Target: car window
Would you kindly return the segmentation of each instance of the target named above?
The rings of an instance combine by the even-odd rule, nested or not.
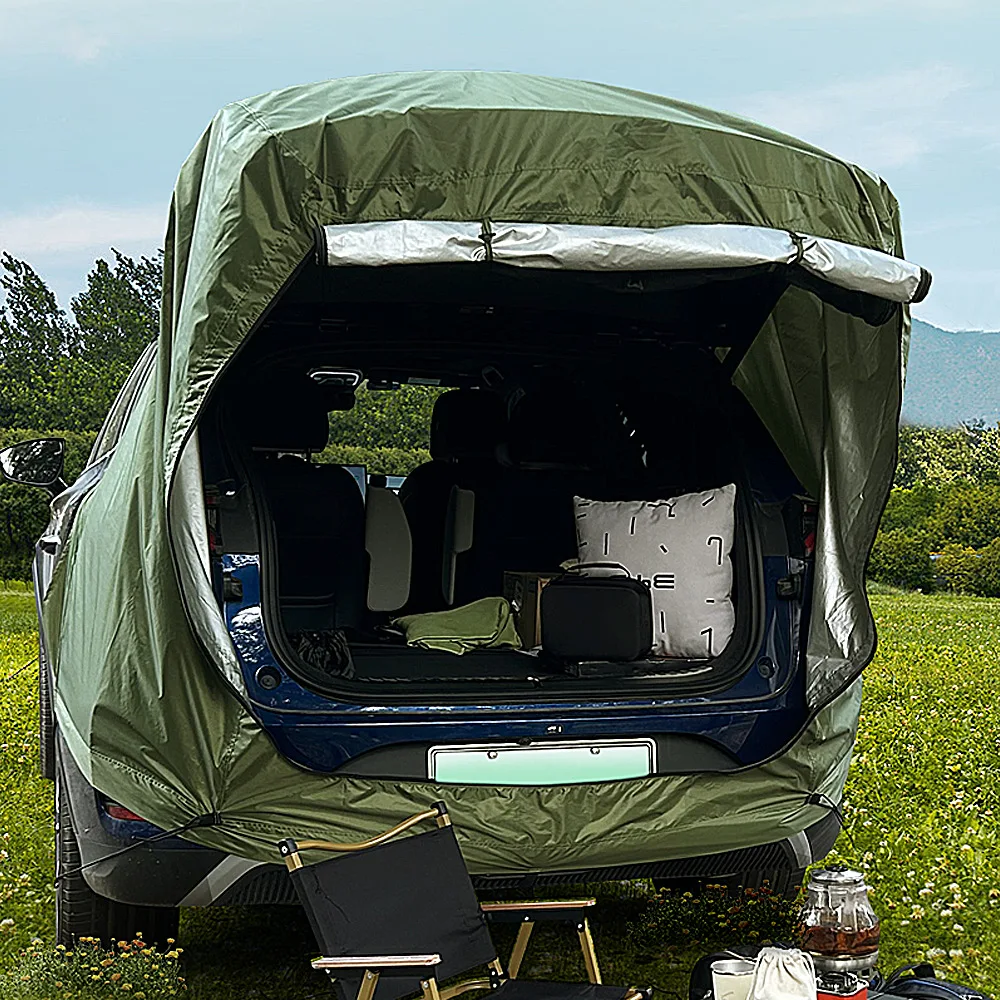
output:
[[[96,439],[88,463],[93,463],[113,449],[118,441],[135,399],[152,369],[156,351],[155,341],[146,348],[129,375],[114,402]]]

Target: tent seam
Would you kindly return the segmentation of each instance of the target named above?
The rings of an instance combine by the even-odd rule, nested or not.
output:
[[[608,161],[589,164],[553,165],[535,168],[514,167],[507,170],[457,171],[438,172],[413,176],[394,175],[382,176],[379,182],[363,181],[351,182],[327,179],[315,172],[296,150],[285,142],[282,136],[271,128],[263,115],[242,102],[235,102],[237,106],[307,173],[323,188],[333,192],[367,191],[389,189],[403,185],[415,187],[418,182],[446,182],[458,180],[506,179],[521,175],[550,175],[563,172],[577,172],[583,169],[591,173],[628,173],[639,176],[682,178],[689,177],[742,186],[750,193],[754,190],[772,191],[818,199],[846,210],[870,216],[878,225],[879,215],[873,211],[871,200],[867,195],[857,203],[849,203],[819,192],[762,182],[750,185],[745,178],[710,173],[704,170],[684,170],[643,166],[629,169]],[[864,190],[851,166],[843,161],[833,160],[824,162],[837,163],[850,174],[859,192]],[[612,213],[573,213],[573,217],[616,218]],[[851,239],[838,230],[838,238],[850,243]]]
[[[532,212],[531,218],[521,218],[509,217],[499,221],[518,223],[536,223],[551,222],[555,225],[568,219],[575,220],[601,219],[606,220],[620,219],[620,215],[612,213],[558,211],[560,212]],[[673,218],[661,217],[656,218],[646,217],[640,222],[648,222],[652,228],[658,225],[664,228],[668,228],[673,225],[688,225],[692,223]],[[820,238],[835,239],[848,245],[878,252],[886,252],[880,247],[853,243],[851,237],[841,231],[831,236]],[[377,216],[367,215],[364,224],[399,221],[409,221],[397,215],[386,214]],[[440,220],[426,218],[418,221],[456,221],[479,222],[479,219],[459,220],[452,219]],[[754,223],[746,224],[755,228],[771,228],[761,227]],[[724,224],[720,222],[706,224]],[[337,225],[337,223],[328,223],[328,225]],[[640,224],[635,228],[643,228]]]
[[[146,772],[91,747],[89,752],[91,756],[99,758],[112,767],[126,771],[146,783],[161,790],[171,796],[176,796],[176,788],[168,785],[151,776]]]

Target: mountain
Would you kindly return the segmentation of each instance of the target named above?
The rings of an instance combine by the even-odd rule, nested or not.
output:
[[[914,318],[903,403],[902,418],[905,423],[938,426],[956,426],[960,423],[980,419],[991,425],[1000,421],[1000,332],[975,331],[955,332],[946,331]]]

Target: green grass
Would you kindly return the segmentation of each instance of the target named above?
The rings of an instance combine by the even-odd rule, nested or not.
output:
[[[1000,601],[950,596],[882,593],[871,596],[880,627],[880,652],[866,675],[863,719],[844,808],[849,827],[832,856],[867,872],[883,923],[883,968],[928,958],[959,981],[990,991],[1000,982],[1000,854],[996,824],[1000,789]],[[52,787],[38,778],[34,615],[29,592],[0,592],[0,803],[0,994],[7,1000],[67,997],[78,1000],[137,993],[109,980],[110,970],[84,949],[68,961],[52,949]],[[615,883],[593,888],[601,899],[594,932],[607,982],[653,982],[686,996],[688,970],[696,957],[720,945],[784,935],[792,910],[764,893],[726,899],[711,890],[702,897],[655,897],[647,883]],[[187,910],[182,918],[180,963],[189,988],[178,982],[172,958],[142,958],[160,979],[141,990],[149,1000],[175,995],[216,1000],[286,1000],[331,995],[323,978],[307,967],[315,948],[303,916],[291,908]],[[571,930],[540,925],[521,974],[541,978],[582,977],[583,969]],[[510,938],[497,934],[503,954]]]

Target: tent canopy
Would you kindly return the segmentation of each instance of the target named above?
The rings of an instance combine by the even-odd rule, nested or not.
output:
[[[325,82],[238,101],[219,112],[180,171],[167,228],[162,323],[155,373],[131,412],[121,442],[100,482],[84,502],[44,603],[59,726],[77,763],[95,786],[164,828],[214,812],[221,823],[189,831],[189,838],[259,860],[274,860],[274,842],[289,832],[341,840],[364,836],[440,797],[449,801],[473,870],[494,872],[626,863],[721,851],[795,835],[826,813],[805,800],[810,791],[840,798],[860,701],[856,678],[874,651],[875,632],[863,585],[864,566],[893,473],[907,319],[905,306],[895,306],[874,326],[802,288],[788,288],[734,376],[820,507],[815,581],[806,660],[808,697],[815,714],[795,744],[774,760],[739,774],[655,777],[596,785],[501,789],[306,774],[283,759],[243,705],[237,660],[207,578],[201,485],[195,431],[203,406],[222,372],[311,253],[321,226],[329,255],[348,226],[379,241],[420,230],[438,240],[449,226],[466,249],[487,223],[499,233],[493,253],[528,253],[549,267],[570,267],[614,231],[631,268],[643,253],[669,268],[669,254],[750,254],[863,283],[862,292],[905,303],[927,289],[921,270],[903,262],[898,207],[883,181],[812,146],[747,121],[674,101],[603,85],[495,73],[409,73]]]

